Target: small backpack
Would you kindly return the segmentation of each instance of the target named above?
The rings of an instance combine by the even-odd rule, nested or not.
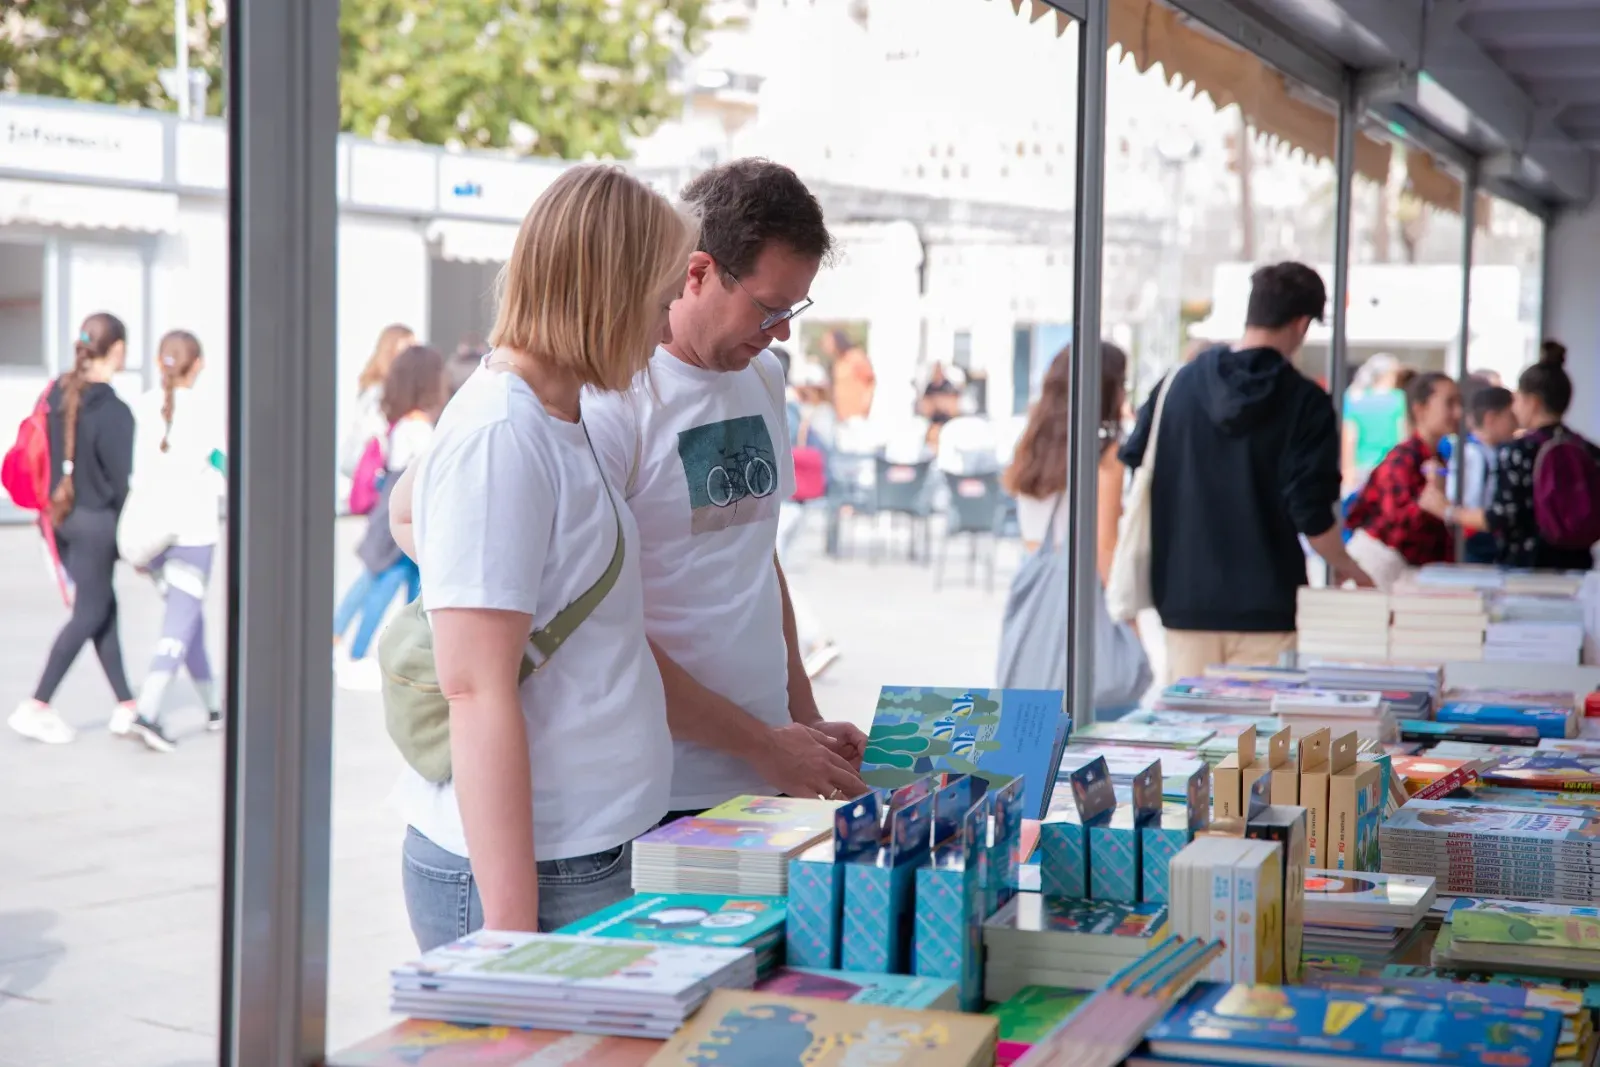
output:
[[[50,386],[38,398],[32,412],[19,424],[15,442],[0,461],[0,485],[18,508],[42,513],[49,508],[51,467],[48,422]]]
[[[359,458],[352,482],[349,503],[351,515],[367,515],[372,512],[378,501],[381,481],[386,469],[386,459],[384,441],[375,435],[368,441]]]
[[[795,491],[792,499],[797,502],[805,502],[825,497],[827,490],[826,457],[822,450],[808,443],[810,439],[809,417],[803,417],[799,424],[796,444],[792,451],[795,476]]]
[[[1540,536],[1552,548],[1581,551],[1589,549],[1600,540],[1600,467],[1584,439],[1559,426],[1537,452],[1533,476],[1533,500],[1535,517]]]

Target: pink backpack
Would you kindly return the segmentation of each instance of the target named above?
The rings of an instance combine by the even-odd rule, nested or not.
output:
[[[386,468],[384,441],[375,435],[367,443],[359,459],[353,478],[349,499],[350,513],[357,515],[367,515],[373,510],[379,499],[379,485]]]
[[[1533,497],[1535,517],[1540,536],[1552,548],[1580,551],[1589,549],[1600,540],[1600,469],[1586,440],[1559,426],[1539,450],[1535,460],[1533,479]]]

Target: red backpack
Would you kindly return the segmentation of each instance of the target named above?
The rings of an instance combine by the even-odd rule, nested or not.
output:
[[[1533,498],[1535,517],[1540,536],[1552,548],[1585,551],[1600,541],[1600,469],[1586,440],[1558,425],[1549,440],[1542,444],[1536,456],[1533,477]]]
[[[805,502],[821,498],[827,494],[826,458],[822,450],[810,445],[809,416],[801,420],[797,433],[797,441],[792,453],[795,476],[795,491],[791,499],[797,502]]]
[[[39,398],[32,412],[19,424],[15,442],[0,461],[0,485],[18,508],[42,513],[49,508],[51,467],[48,425],[49,399],[51,387],[47,387]]]

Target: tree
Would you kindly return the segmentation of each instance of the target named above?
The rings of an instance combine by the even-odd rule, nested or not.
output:
[[[626,155],[629,137],[647,133],[681,106],[667,82],[679,55],[697,46],[706,20],[706,0],[343,0],[340,6],[341,129],[375,139],[511,149],[529,154],[570,158]],[[172,0],[22,0],[0,22],[0,85],[13,91],[171,110],[175,106],[159,86],[158,71],[173,64]],[[212,75],[210,114],[221,113],[222,9],[206,0],[190,0],[190,63]]]

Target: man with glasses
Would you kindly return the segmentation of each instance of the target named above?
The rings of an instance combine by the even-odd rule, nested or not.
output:
[[[689,260],[684,290],[670,311],[671,342],[658,349],[645,376],[627,394],[584,394],[583,419],[610,477],[624,492],[639,529],[647,632],[661,670],[669,705],[693,714],[674,714],[675,761],[672,814],[690,814],[748,792],[841,798],[865,791],[857,772],[866,737],[851,724],[822,721],[804,666],[787,587],[775,555],[780,505],[795,491],[783,371],[768,345],[790,339],[790,321],[811,306],[810,288],[832,244],[819,204],[792,170],[764,159],[733,160],[694,179],[682,196],[702,217],[702,244]]]

